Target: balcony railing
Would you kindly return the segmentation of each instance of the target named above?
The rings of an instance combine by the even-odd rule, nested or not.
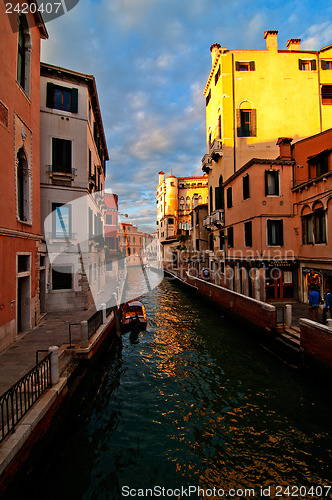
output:
[[[216,209],[211,215],[211,222],[214,226],[219,227],[225,226],[224,225],[224,210],[222,209]]]
[[[210,154],[213,160],[217,161],[219,157],[223,156],[222,145],[222,140],[220,139],[214,139],[211,145],[210,146]]]
[[[212,223],[211,216],[207,215],[209,216],[205,216],[203,220],[203,227],[208,230],[209,230],[213,229],[213,225]]]
[[[207,173],[212,169],[212,162],[210,154],[205,154],[202,159],[202,170]]]
[[[57,178],[65,180],[65,179],[69,180],[73,180],[76,175],[76,169],[74,168],[70,168],[62,166],[56,165],[47,165],[47,170],[49,173],[51,178]]]

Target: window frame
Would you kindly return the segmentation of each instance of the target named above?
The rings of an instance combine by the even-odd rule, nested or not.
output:
[[[243,185],[243,200],[249,199],[250,197],[250,186],[249,173],[248,173],[244,175],[242,179]]]
[[[73,235],[72,234],[72,209],[71,205],[64,203],[52,202],[52,239],[71,239]],[[68,228],[67,234],[62,229],[62,233],[58,233],[57,229],[58,213],[59,215],[58,208],[65,207],[68,212],[68,222],[66,226],[64,222],[65,228]],[[62,227],[61,219],[63,217],[60,209],[60,217],[59,222]]]
[[[47,82],[46,91],[46,107],[57,110],[62,112],[78,113],[78,88],[73,88],[60,85],[56,84],[52,82]],[[63,105],[63,93],[69,93],[69,104],[68,109],[65,109]],[[56,99],[56,92],[62,93],[62,106],[57,106]]]
[[[244,239],[245,247],[252,247],[252,222],[251,220],[249,221],[244,222]]]
[[[269,170],[265,170],[265,196],[280,196],[280,177],[279,170],[275,170],[271,169]],[[275,182],[273,192],[269,192],[269,188],[270,190],[272,185],[270,185],[269,187],[269,183],[268,179],[273,175],[274,176],[277,182]]]
[[[283,219],[267,219],[266,224],[266,226],[267,246],[272,247],[282,247],[284,244],[284,238]],[[275,226],[275,236],[273,233],[273,226]]]
[[[70,140],[56,137],[52,137],[52,172],[57,173],[72,174],[72,141]],[[57,161],[61,164],[63,161],[63,165],[56,165]]]

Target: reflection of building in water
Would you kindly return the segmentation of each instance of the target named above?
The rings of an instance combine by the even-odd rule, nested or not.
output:
[[[50,213],[54,214],[48,222],[45,236],[52,248],[52,254],[59,254],[52,267],[48,267],[48,276],[47,311],[88,308],[92,301],[90,290],[95,294],[103,287],[105,275],[103,191],[105,186],[106,160],[108,160],[108,153],[94,77],[73,71],[42,63],[41,68],[41,174],[41,216],[43,222]],[[81,197],[86,198],[85,205],[69,203]],[[81,252],[84,248],[84,265],[76,244],[81,244]],[[74,213],[78,210],[83,212]]]

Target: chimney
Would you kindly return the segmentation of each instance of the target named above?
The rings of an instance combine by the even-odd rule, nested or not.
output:
[[[158,185],[160,185],[164,180],[164,173],[165,172],[161,171],[159,173],[159,181]]]
[[[266,39],[267,50],[273,50],[277,51],[278,49],[278,45],[277,40],[278,30],[269,30],[264,32],[264,39]]]
[[[279,146],[279,150],[280,152],[279,156],[280,160],[292,160],[291,146],[292,138],[280,137],[282,138],[279,138],[276,144]]]
[[[220,44],[216,43],[214,43],[210,48],[212,59],[212,67],[214,63],[219,54],[219,49],[221,48]]]
[[[300,49],[300,45],[301,39],[297,38],[293,38],[287,41],[287,47],[289,51],[295,50],[293,51],[299,51]]]

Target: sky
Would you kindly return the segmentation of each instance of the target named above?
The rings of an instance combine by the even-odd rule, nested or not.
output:
[[[172,173],[176,176],[202,175],[201,160],[206,152],[205,123],[205,100],[203,92],[211,67],[210,45],[217,42],[231,50],[248,49],[265,49],[264,30],[279,30],[278,47],[286,50],[286,41],[291,38],[302,38],[301,49],[317,50],[332,43],[332,5],[330,1],[320,0],[143,0],[80,0],[76,7],[62,16],[47,23],[49,39],[42,42],[42,61],[95,76],[110,160],[107,164],[106,187],[119,195],[119,212],[129,214],[128,221],[138,226],[141,231],[156,232],[156,192],[159,171],[163,170],[166,176]]]

